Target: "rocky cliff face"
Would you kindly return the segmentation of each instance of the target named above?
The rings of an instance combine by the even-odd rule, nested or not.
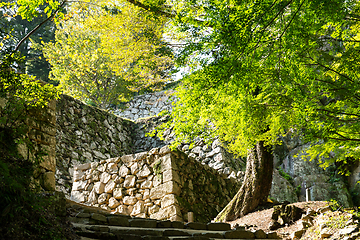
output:
[[[333,199],[338,201],[343,207],[348,207],[353,205],[351,196],[346,183],[346,178],[337,174],[335,165],[330,166],[329,168],[325,170],[319,166],[319,162],[321,159],[310,161],[306,160],[306,151],[310,144],[302,144],[296,136],[285,138],[284,140],[282,150],[283,158],[278,159],[277,166],[281,171],[282,175],[288,179],[286,184],[282,183],[284,187],[279,188],[278,185],[273,187],[273,190],[277,189],[277,196],[284,195],[278,199],[283,199],[293,203],[295,192],[297,196],[297,201],[306,201],[306,189],[308,189],[308,200],[313,201],[324,201]],[[285,179],[276,174],[273,183],[276,183],[280,178],[283,183]]]

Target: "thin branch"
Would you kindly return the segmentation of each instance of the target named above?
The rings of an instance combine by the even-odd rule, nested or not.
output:
[[[175,18],[176,16],[176,14],[167,12],[157,7],[151,6],[144,4],[139,1],[135,0],[125,0],[132,4],[139,7],[157,14],[164,16],[168,18]]]
[[[287,30],[291,24],[295,17],[298,13],[303,5],[305,1],[305,0],[300,4],[300,5],[299,7],[293,16],[290,21],[287,25],[282,33],[279,38],[280,40],[284,34]]]
[[[309,56],[305,56],[303,57],[308,58],[315,62],[316,63],[311,64],[307,64],[305,65],[312,66],[319,66],[324,68],[328,70],[337,74],[338,75],[343,77],[347,79],[353,83],[354,83],[354,80],[348,76],[341,73],[333,69],[318,62],[313,59],[313,58]]]
[[[329,139],[341,141],[353,141],[360,142],[360,139],[349,138],[342,135],[336,132],[330,132],[332,133],[339,136],[340,137],[342,138],[337,138],[329,137]]]
[[[333,111],[325,109],[319,109],[321,108],[315,110],[320,111],[336,114],[340,114],[350,116],[354,116],[360,118],[360,115],[352,113],[340,112]]]
[[[20,41],[17,45],[14,51],[18,51],[21,45],[22,44],[36,31],[44,24],[53,18],[58,12],[65,4],[67,1],[68,0],[64,0],[59,6],[53,13],[53,14],[42,22],[31,31],[23,38]]]
[[[284,6],[285,7],[281,9],[271,20],[261,31],[261,33],[258,41],[255,45],[250,51],[255,51],[255,49],[257,49],[266,30],[278,17],[285,9],[287,7],[292,3],[292,0],[291,0]]]
[[[358,42],[356,43],[360,42],[359,40],[353,40],[341,39],[325,36],[320,39],[320,40],[324,39],[325,40],[332,40],[340,42]]]

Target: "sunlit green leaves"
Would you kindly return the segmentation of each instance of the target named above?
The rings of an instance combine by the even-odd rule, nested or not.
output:
[[[193,1],[188,4],[181,2],[174,7],[182,11],[183,20],[178,20],[175,24],[180,32],[181,42],[186,42],[186,46],[180,54],[180,63],[185,65],[195,60],[199,63],[185,80],[178,93],[180,100],[173,114],[176,132],[185,138],[201,135],[206,132],[209,136],[218,136],[229,143],[230,150],[242,154],[257,141],[264,141],[268,144],[276,144],[278,137],[291,129],[302,133],[303,141],[314,143],[309,153],[311,158],[335,154],[340,162],[350,158],[359,158],[360,126],[359,65],[360,61],[359,48],[359,3],[355,1],[313,1],[298,1],[244,1],[240,2],[224,1]],[[202,18],[211,24],[211,30],[198,24],[192,25],[190,18],[197,19],[200,15],[189,8],[199,6],[200,2],[204,5],[200,8],[207,14]],[[199,32],[189,31],[193,26],[200,27]],[[211,120],[212,127],[204,119]],[[325,168],[331,162],[324,162]],[[316,145],[320,141],[324,142],[320,145]],[[203,127],[195,126],[200,123]]]
[[[164,82],[169,80],[169,72],[172,66],[171,52],[167,50],[166,44],[161,40],[164,29],[164,19],[154,18],[144,11],[125,2],[112,3],[104,1],[101,2],[92,2],[88,4],[74,4],[68,15],[68,20],[59,25],[55,42],[46,44],[44,50],[49,61],[53,67],[51,74],[52,79],[59,80],[64,92],[85,101],[90,99],[99,106],[106,107],[110,104],[115,104],[129,97],[132,92],[159,87]],[[117,10],[109,11],[110,7]]]

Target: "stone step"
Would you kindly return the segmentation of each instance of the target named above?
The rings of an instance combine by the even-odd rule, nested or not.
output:
[[[74,228],[78,235],[84,238],[95,239],[106,239],[110,240],[135,239],[163,240],[190,239],[198,240],[227,239],[278,239],[276,233],[266,233],[261,230],[255,232],[247,231],[244,226],[231,230],[230,224],[224,223],[205,223],[193,222],[187,223],[176,221],[172,221],[166,220],[162,221],[148,218],[139,218],[117,214],[112,214],[108,211],[98,208],[81,205],[72,203],[72,206],[68,209],[71,213],[68,219],[73,224]]]
[[[97,240],[93,238],[81,237],[80,237],[80,240]]]
[[[196,239],[201,240],[210,240],[214,239],[218,240],[225,239],[265,239],[263,238],[255,238],[255,234],[249,231],[240,230],[220,231],[199,230],[189,229],[181,229],[157,228],[123,227],[117,226],[95,225],[90,225],[75,223],[73,223],[75,231],[79,236],[96,239],[107,239],[111,240],[128,239],[170,240]],[[277,239],[268,234],[264,237],[271,237],[269,239]]]

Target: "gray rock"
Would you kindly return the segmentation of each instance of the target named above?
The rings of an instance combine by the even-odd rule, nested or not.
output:
[[[227,223],[215,222],[211,222],[213,223],[208,223],[207,226],[207,230],[212,231],[227,231],[231,229],[231,225]]]

